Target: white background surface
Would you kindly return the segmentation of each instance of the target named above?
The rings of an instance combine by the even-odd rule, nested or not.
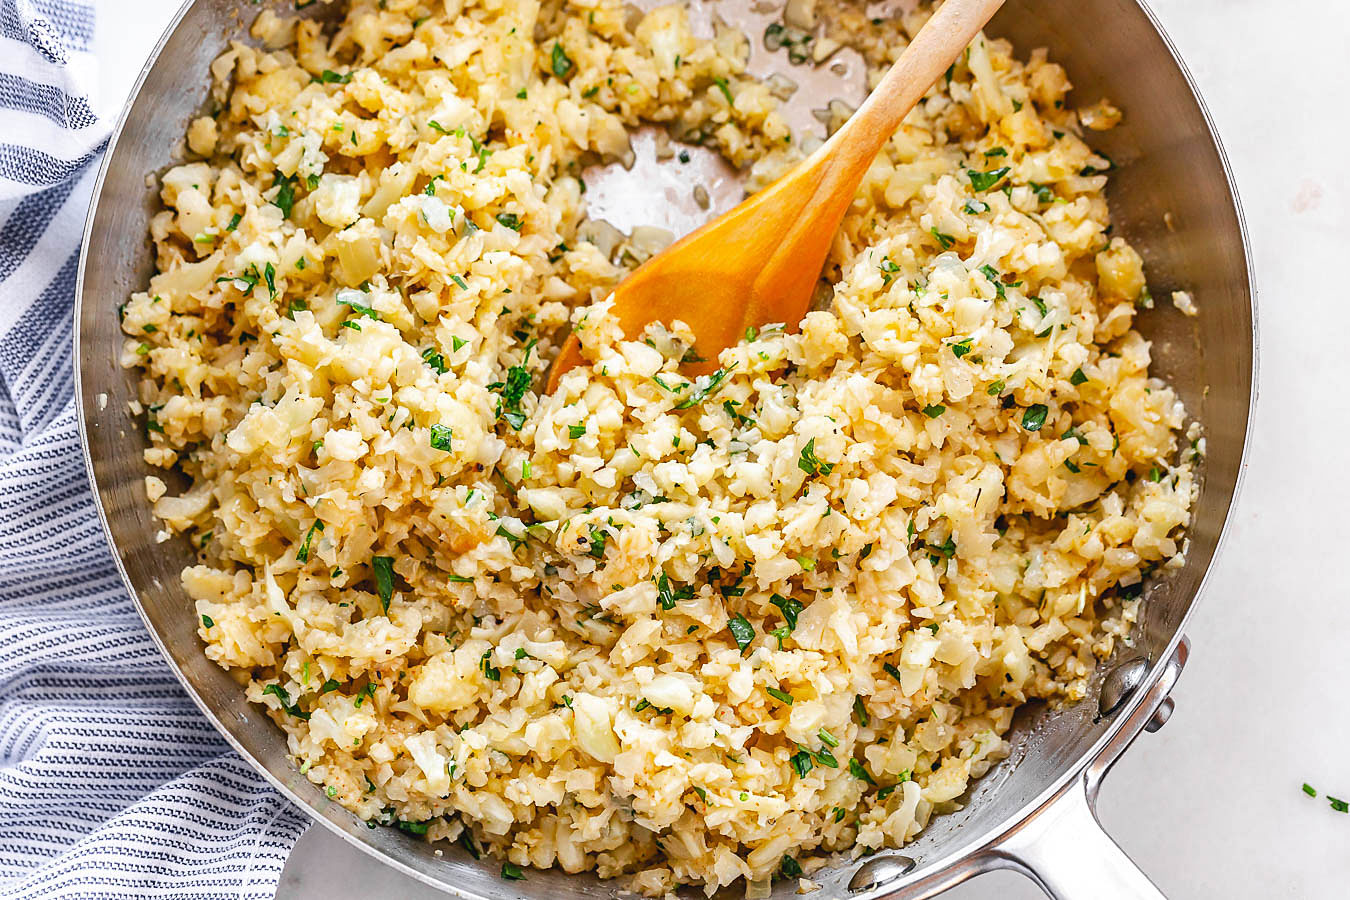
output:
[[[1176,691],[1177,711],[1163,731],[1140,737],[1104,784],[1099,811],[1105,827],[1174,900],[1182,898],[1338,898],[1350,896],[1350,816],[1331,811],[1323,795],[1350,797],[1350,556],[1350,426],[1350,352],[1350,179],[1347,175],[1346,58],[1350,50],[1350,3],[1333,0],[1153,0],[1153,7],[1187,62],[1211,110],[1235,170],[1251,234],[1260,298],[1260,399],[1246,479],[1227,542],[1190,629],[1194,653]],[[298,843],[277,897],[333,900],[441,897],[346,846],[317,826]],[[114,115],[179,0],[105,0],[99,4],[100,113]],[[953,900],[1022,900],[1042,895],[1020,876],[996,872],[948,893]],[[1320,790],[1315,801],[1300,791],[1305,780]]]

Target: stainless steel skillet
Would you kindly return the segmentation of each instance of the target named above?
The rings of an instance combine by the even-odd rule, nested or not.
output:
[[[1064,709],[1024,709],[1015,726],[1015,753],[974,786],[962,811],[935,819],[919,840],[902,850],[837,864],[815,876],[823,898],[927,897],[990,868],[1012,868],[1031,876],[1054,898],[1117,898],[1162,896],[1097,825],[1092,804],[1103,774],[1140,731],[1162,724],[1171,708],[1167,696],[1189,652],[1183,629],[1217,549],[1240,476],[1254,395],[1256,338],[1252,286],[1243,222],[1222,150],[1188,76],[1148,10],[1136,0],[1011,0],[988,30],[1013,40],[1021,54],[1045,45],[1075,83],[1077,103],[1108,96],[1127,113],[1123,125],[1093,143],[1117,162],[1110,194],[1115,222],[1147,259],[1153,295],[1166,299],[1174,288],[1191,291],[1202,313],[1188,319],[1164,300],[1139,323],[1154,343],[1155,371],[1177,387],[1189,410],[1204,426],[1208,449],[1184,566],[1150,583],[1133,643],[1101,667],[1088,699]],[[248,0],[196,0],[185,5],[153,55],[120,121],[103,165],[87,226],[77,300],[77,395],[88,466],[110,542],[147,625],[190,695],[236,749],[289,798],[353,845],[424,882],[470,900],[501,900],[523,896],[570,900],[617,893],[618,884],[559,872],[529,872],[526,882],[507,881],[457,848],[434,847],[389,828],[370,829],[299,774],[287,760],[284,735],[248,703],[235,681],[202,654],[192,607],[179,585],[178,572],[194,558],[186,543],[156,543],[157,524],[144,497],[140,424],[127,412],[135,381],[117,364],[122,340],[115,308],[148,281],[154,262],[146,231],[157,204],[157,185],[147,177],[180,160],[182,134],[208,93],[208,64],[232,38],[247,40],[247,25],[261,8]],[[600,172],[590,198],[620,227],[657,222],[685,230],[704,214],[688,193],[689,169],[676,181],[639,142],[636,173]],[[858,61],[844,53],[813,72],[795,68],[794,124],[810,124],[810,110],[861,86]],[[742,0],[721,0],[714,12],[753,37],[752,71],[766,72],[786,55],[767,53],[758,37],[777,12]],[[698,163],[715,207],[734,202],[736,189],[729,173],[705,156]],[[312,4],[304,14],[330,15],[325,4]],[[786,900],[794,888],[778,884],[774,896]],[[659,213],[646,199],[662,195]]]

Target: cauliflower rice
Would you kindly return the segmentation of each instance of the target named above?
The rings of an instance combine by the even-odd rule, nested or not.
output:
[[[1020,62],[1007,43],[980,38],[912,114],[873,166],[836,241],[820,302],[793,333],[767,326],[721,354],[717,374],[689,381],[678,366],[695,349],[680,322],[625,342],[604,298],[644,252],[585,220],[583,165],[626,155],[629,129],[646,121],[715,148],[761,184],[803,155],[767,86],[744,73],[748,38],[727,28],[697,39],[680,5],[635,15],[615,0],[360,0],[334,30],[264,11],[252,29],[261,46],[234,45],[212,65],[214,109],[187,130],[191,161],[162,175],[163,210],[152,221],[159,273],[123,307],[124,365],[140,367],[151,465],[181,471],[180,490],[149,476],[146,491],[168,534],[188,535],[200,560],[182,573],[209,657],[230,670],[284,731],[299,770],[358,816],[493,854],[512,878],[526,865],[622,876],[647,894],[807,875],[831,856],[904,845],[1006,752],[1012,714],[1028,699],[1073,700],[1133,621],[1141,576],[1179,556],[1195,488],[1190,460],[1173,464],[1186,414],[1172,390],[1149,375],[1149,345],[1131,326],[1148,297],[1140,256],[1110,230],[1103,159],[1079,138],[1084,124],[1115,120],[1068,107],[1066,73],[1038,50]],[[896,57],[927,11],[872,25],[844,4],[828,15],[834,38],[854,41],[876,71]],[[544,372],[571,323],[592,365],[569,372],[554,396],[540,396]]]

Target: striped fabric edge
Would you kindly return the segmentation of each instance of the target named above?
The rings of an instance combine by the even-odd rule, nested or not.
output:
[[[0,896],[15,900],[172,898],[263,900],[273,897],[287,856],[310,821],[232,752],[174,680],[124,589],[99,522],[82,457],[74,400],[73,311],[80,235],[106,133],[81,86],[93,70],[93,7],[79,0],[0,0],[0,370]]]

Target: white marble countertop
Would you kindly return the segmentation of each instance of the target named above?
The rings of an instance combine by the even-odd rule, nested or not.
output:
[[[1104,783],[1099,812],[1105,827],[1172,898],[1328,898],[1350,896],[1350,816],[1330,810],[1324,794],[1350,797],[1350,720],[1345,699],[1350,678],[1350,585],[1338,568],[1350,546],[1344,521],[1349,506],[1350,356],[1335,343],[1349,334],[1350,183],[1344,161],[1350,126],[1342,116],[1350,4],[1322,0],[1152,0],[1152,5],[1187,62],[1210,108],[1234,166],[1251,234],[1260,298],[1260,398],[1246,479],[1227,542],[1189,629],[1194,652],[1174,695],[1177,711],[1161,733],[1141,736]],[[420,900],[443,896],[350,849],[318,826],[301,839],[287,867],[277,897],[337,900],[397,897]],[[97,34],[102,94],[94,106],[115,112],[179,0],[103,0]],[[1031,883],[1009,872],[979,878],[945,895],[959,900],[1040,898]],[[1306,781],[1320,790],[1315,801],[1300,790]]]

